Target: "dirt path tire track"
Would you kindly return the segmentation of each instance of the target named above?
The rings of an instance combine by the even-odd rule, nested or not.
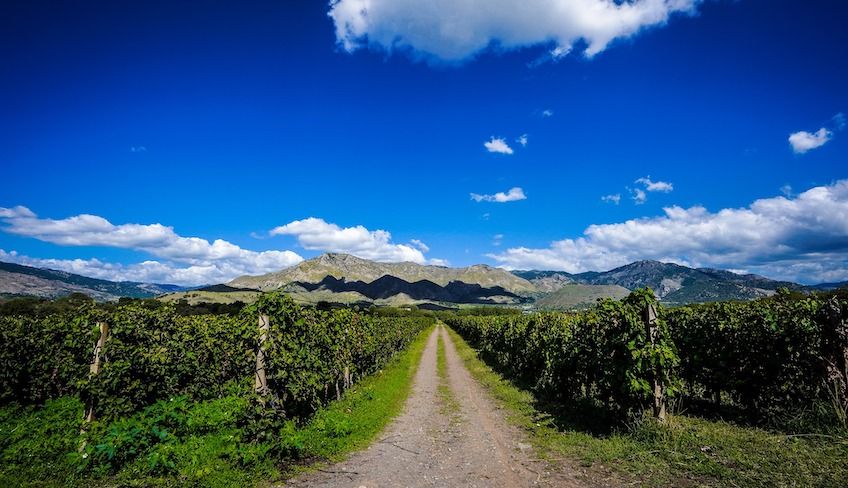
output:
[[[429,337],[413,382],[412,390],[402,413],[387,428],[378,441],[344,461],[288,482],[285,486],[335,488],[434,487],[486,487],[505,488],[537,486],[575,487],[584,486],[574,476],[560,470],[551,470],[547,463],[532,459],[529,445],[522,443],[521,432],[507,424],[503,416],[479,384],[473,379],[460,358],[444,326],[439,325]],[[458,412],[447,412],[437,393],[440,380],[437,373],[437,338],[442,337],[448,369],[448,382],[453,396],[460,406]]]
[[[483,388],[470,374],[459,355],[445,327],[438,328],[444,342],[450,387],[462,409],[461,433],[457,439],[469,470],[461,482],[450,486],[485,486],[500,487],[551,486],[568,488],[586,486],[574,474],[562,469],[551,470],[551,464],[533,458],[531,446],[523,441],[524,437],[518,429],[508,424],[503,413]]]

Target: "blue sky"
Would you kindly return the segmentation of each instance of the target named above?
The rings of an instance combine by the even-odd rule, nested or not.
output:
[[[512,268],[607,269],[641,258],[724,268],[807,282],[848,280],[848,130],[844,130],[848,104],[848,42],[843,34],[848,6],[844,1],[723,0],[637,0],[613,4],[600,0],[494,2],[482,12],[469,0],[437,2],[341,0],[333,5],[319,1],[275,2],[5,2],[0,8],[0,157],[3,179],[0,194],[0,260],[58,268],[104,278],[200,284],[274,270],[330,250],[386,261],[406,260],[460,266],[482,262]]]

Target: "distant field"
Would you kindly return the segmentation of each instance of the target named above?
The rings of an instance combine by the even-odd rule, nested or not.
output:
[[[249,304],[255,302],[262,292],[255,291],[215,292],[210,291],[189,291],[185,292],[180,292],[170,293],[159,297],[159,300],[166,302],[174,302],[182,300],[186,300],[189,304],[194,305],[201,303],[213,303],[228,304],[240,301]]]
[[[610,298],[619,299],[627,296],[631,292],[622,286],[614,285],[598,285],[566,284],[559,289],[543,297],[536,302],[536,307],[540,309],[557,309],[564,310],[576,308],[584,308],[593,305],[599,298]]]

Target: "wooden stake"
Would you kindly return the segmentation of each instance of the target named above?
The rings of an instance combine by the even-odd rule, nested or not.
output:
[[[267,395],[269,391],[266,375],[265,358],[265,343],[268,337],[270,326],[269,316],[263,314],[259,316],[259,324],[260,336],[257,347],[256,358],[255,381],[255,392],[263,396]]]
[[[666,408],[664,394],[664,389],[659,372],[656,367],[652,372],[653,394],[653,413],[654,417],[662,421],[666,421]],[[644,320],[648,337],[652,346],[656,343],[658,332],[657,323],[658,317],[656,309],[653,303],[649,303],[644,312]]]
[[[98,322],[97,324],[100,333],[99,337],[94,346],[92,361],[90,365],[89,379],[98,374],[101,370],[101,358],[102,352],[109,334],[109,325],[105,322]],[[86,434],[86,429],[85,425],[95,420],[95,405],[94,398],[88,398],[84,412],[84,424],[80,432],[81,437]],[[77,450],[83,453],[87,444],[84,439]]]
[[[95,344],[93,352],[93,358],[90,364],[90,370],[89,377],[97,375],[101,370],[101,358],[102,352],[109,334],[109,325],[105,322],[99,322],[97,323],[100,333],[99,338]],[[94,405],[94,400],[90,398],[86,406],[84,419],[87,424],[95,420]]]

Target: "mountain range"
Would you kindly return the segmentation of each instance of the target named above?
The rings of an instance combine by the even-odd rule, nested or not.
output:
[[[632,290],[637,288],[650,287],[663,302],[670,304],[696,303],[725,300],[748,300],[771,295],[779,288],[786,288],[794,290],[805,290],[813,288],[790,282],[774,280],[753,274],[739,274],[728,271],[708,268],[691,268],[677,264],[654,261],[638,261],[627,265],[604,272],[587,272],[575,274],[552,271],[514,271],[516,275],[526,279],[539,289],[550,292],[560,289],[559,283],[566,284],[571,283],[589,285],[616,285]]]
[[[11,263],[0,262],[0,296],[33,296],[45,298],[54,298],[77,292],[86,294],[99,301],[107,301],[116,300],[121,297],[144,298],[151,297],[186,289],[176,285],[130,282],[117,282],[87,277],[63,271],[32,267]]]
[[[289,268],[276,272],[259,276],[246,276],[234,279],[227,284],[234,287],[251,288],[265,291],[278,289],[295,282],[306,283],[317,283],[328,276],[349,281],[361,281],[369,283],[387,275],[399,278],[409,283],[426,280],[441,286],[446,286],[453,281],[471,284],[477,284],[485,288],[498,286],[511,293],[531,293],[538,290],[526,280],[503,269],[482,264],[461,268],[417,264],[412,262],[392,263],[384,263],[372,261],[341,253],[327,253]]]
[[[708,268],[692,268],[676,264],[653,261],[639,261],[604,272],[569,273],[560,271],[510,271],[485,265],[457,268],[409,263],[380,263],[340,253],[327,253],[284,270],[259,276],[242,276],[228,283],[190,289],[174,285],[107,281],[55,270],[36,268],[10,263],[0,263],[0,296],[37,296],[51,298],[77,292],[88,294],[98,300],[108,301],[124,296],[139,298],[159,296],[168,300],[188,299],[193,302],[204,301],[220,302],[254,300],[260,291],[280,290],[290,294],[298,301],[313,303],[323,301],[354,304],[400,305],[409,304],[429,306],[457,304],[502,304],[543,309],[568,309],[584,307],[603,297],[621,298],[635,288],[651,287],[663,303],[671,305],[726,300],[748,300],[771,295],[780,287],[802,291],[826,290],[845,287],[848,283],[828,283],[810,286],[753,275]]]

